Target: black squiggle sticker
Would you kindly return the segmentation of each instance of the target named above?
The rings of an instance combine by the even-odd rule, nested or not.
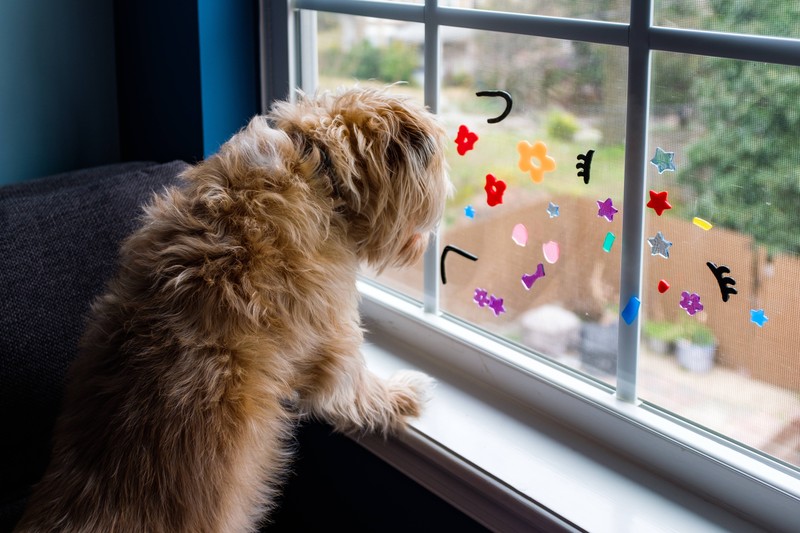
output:
[[[736,284],[736,281],[732,277],[724,275],[730,273],[730,269],[724,265],[717,266],[714,262],[706,262],[707,265],[714,275],[719,285],[721,293],[722,299],[726,303],[729,299],[730,295],[738,293],[737,289],[731,286]]]
[[[497,117],[487,119],[487,122],[491,124],[497,123],[506,118],[512,109],[513,103],[511,96],[508,92],[499,90],[492,90],[488,91],[480,91],[476,93],[476,96],[481,97],[502,97],[506,103],[506,107],[502,114]]]
[[[448,252],[452,251],[464,257],[473,261],[477,261],[478,257],[468,252],[462,250],[454,246],[450,245],[446,245],[443,250],[441,255],[440,264],[441,279],[443,284],[446,284],[445,259]]]
[[[587,154],[579,154],[576,158],[580,161],[576,164],[576,168],[580,170],[577,172],[578,177],[582,177],[585,184],[589,184],[590,176],[591,164],[594,152],[594,150],[588,150]]]

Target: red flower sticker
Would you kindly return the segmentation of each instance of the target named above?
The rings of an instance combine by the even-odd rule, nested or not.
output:
[[[461,125],[458,130],[458,134],[455,140],[458,154],[463,156],[468,151],[474,149],[474,145],[478,140],[478,135],[470,131],[465,125]]]
[[[503,203],[503,195],[506,188],[506,184],[504,181],[496,179],[492,174],[487,174],[486,179],[486,184],[484,188],[487,194],[487,204],[490,206],[494,206]]]

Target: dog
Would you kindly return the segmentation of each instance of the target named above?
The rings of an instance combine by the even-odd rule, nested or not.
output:
[[[441,216],[451,187],[444,155],[445,133],[436,116],[419,104],[381,89],[355,87],[275,104],[268,114],[255,117],[212,156],[183,172],[180,184],[154,196],[144,210],[141,226],[122,244],[117,274],[92,307],[79,353],[68,374],[63,409],[55,429],[51,461],[16,530],[20,532],[238,532],[255,530],[273,507],[291,458],[290,440],[298,420],[309,417],[325,421],[341,432],[391,434],[419,414],[435,383],[421,372],[401,371],[385,381],[368,372],[359,350],[364,336],[358,311],[357,272],[363,262],[378,270],[412,264],[420,258]]]

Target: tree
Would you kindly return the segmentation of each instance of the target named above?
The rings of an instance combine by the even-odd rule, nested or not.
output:
[[[698,198],[697,211],[700,216],[706,216],[716,224],[749,234],[771,252],[782,251],[800,254],[800,158],[798,148],[800,129],[800,73],[796,67],[715,58],[703,60],[694,88],[699,117],[705,128],[704,135],[687,150],[688,165],[678,176],[679,181],[691,188]],[[781,35],[787,28],[800,23],[800,5],[782,0],[766,0],[747,8],[726,0],[711,0],[710,5],[715,29],[735,30],[754,29],[763,34]]]

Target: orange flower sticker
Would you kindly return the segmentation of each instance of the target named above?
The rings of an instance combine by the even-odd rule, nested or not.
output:
[[[545,144],[540,141],[536,141],[533,145],[523,140],[518,143],[517,149],[520,154],[519,167],[523,172],[528,172],[535,183],[541,183],[545,172],[553,171],[556,167],[556,163],[554,159],[547,155],[547,148]]]

